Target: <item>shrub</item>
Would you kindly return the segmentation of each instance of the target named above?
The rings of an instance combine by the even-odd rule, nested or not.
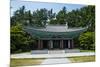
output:
[[[95,48],[95,44],[94,40],[95,42],[95,37],[94,32],[88,32],[81,34],[79,38],[80,48],[83,49],[94,50]]]

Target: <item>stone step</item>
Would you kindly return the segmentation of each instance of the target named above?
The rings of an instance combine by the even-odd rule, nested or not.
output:
[[[79,53],[81,51],[78,49],[67,49],[66,48],[65,53]]]
[[[48,50],[33,50],[32,49],[31,54],[48,54]]]
[[[57,54],[70,53],[77,53],[81,51],[78,49],[66,49],[64,50],[33,50],[32,49],[31,54]]]
[[[65,50],[50,50],[49,49],[48,54],[60,54],[65,53]]]

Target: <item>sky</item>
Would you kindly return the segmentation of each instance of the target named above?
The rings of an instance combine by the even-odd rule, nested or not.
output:
[[[39,9],[44,8],[49,9],[47,10],[53,9],[53,12],[58,13],[62,8],[63,7],[65,6],[67,9],[67,11],[70,11],[82,8],[83,7],[88,5],[73,4],[69,4],[59,3],[54,3],[40,2],[26,1],[22,1],[12,0],[11,3],[11,8],[12,6],[11,11],[11,17],[13,15],[14,11],[18,10],[20,7],[25,6],[26,11],[29,10],[33,11]]]

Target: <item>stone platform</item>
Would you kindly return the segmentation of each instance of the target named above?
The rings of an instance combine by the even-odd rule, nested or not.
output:
[[[55,54],[32,54],[29,52],[27,53],[23,53],[15,54],[11,54],[11,58],[65,58],[70,57],[83,56],[94,56],[95,54],[95,52],[85,52],[73,53],[69,53]]]
[[[81,51],[78,49],[66,49],[64,50],[33,50],[32,49],[31,54],[58,54],[71,53],[79,53]]]

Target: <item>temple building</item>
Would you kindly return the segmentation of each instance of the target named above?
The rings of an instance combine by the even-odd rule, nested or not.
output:
[[[38,41],[37,39],[37,45],[34,47],[37,48],[38,50],[49,49],[49,50],[56,49],[73,49],[75,45],[74,42],[73,38],[74,39],[76,37],[77,37],[83,32],[87,30],[87,27],[81,28],[83,27],[75,28],[69,28],[67,24],[63,25],[49,25],[47,23],[45,27],[38,28],[34,27],[27,26],[27,28],[26,26],[24,30],[32,36],[35,37],[33,36],[37,37]]]

